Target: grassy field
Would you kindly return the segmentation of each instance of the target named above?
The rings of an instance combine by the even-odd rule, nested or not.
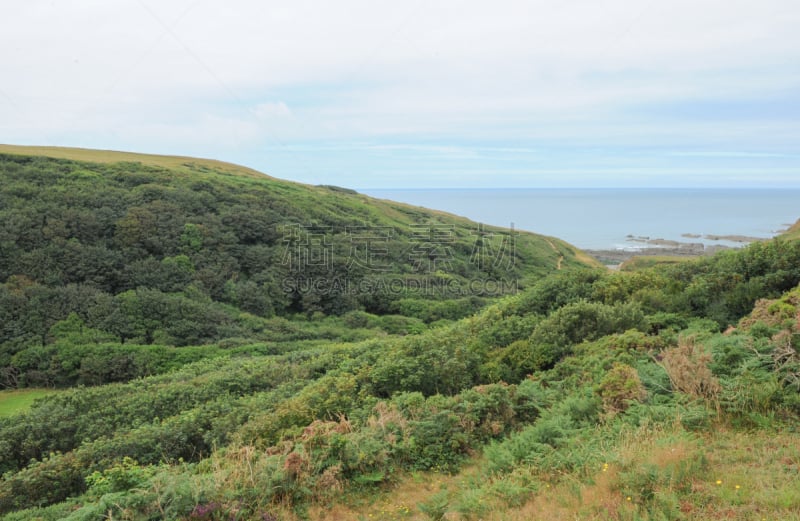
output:
[[[264,174],[249,168],[217,160],[186,157],[136,153],[130,152],[100,150],[60,147],[24,146],[0,144],[0,153],[46,157],[102,163],[131,162],[137,162],[145,165],[190,171],[194,168],[201,167],[220,170],[224,172],[259,178],[269,177]]]
[[[8,417],[23,412],[28,409],[37,398],[44,397],[57,391],[46,389],[26,389],[22,390],[0,391],[0,417]]]
[[[396,521],[424,521],[432,519],[478,519],[490,521],[567,520],[727,519],[742,520],[800,520],[800,447],[796,433],[777,431],[769,435],[731,431],[722,426],[715,435],[686,432],[682,429],[633,433],[607,452],[607,463],[583,476],[568,474],[538,487],[538,492],[510,495],[498,484],[485,486],[493,477],[479,474],[480,459],[454,476],[432,472],[410,474],[379,494],[344,496],[345,502],[318,506],[310,510],[309,520],[318,521],[342,521],[350,519]],[[431,512],[431,507],[438,507],[438,515]]]

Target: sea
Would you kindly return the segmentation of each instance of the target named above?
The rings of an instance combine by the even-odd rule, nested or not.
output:
[[[654,189],[648,188],[604,189],[548,188],[498,189],[367,189],[359,191],[371,196],[453,213],[483,224],[508,227],[560,238],[582,249],[635,251],[645,246],[643,239],[659,239],[735,247],[742,246],[741,242],[708,239],[706,235],[770,238],[789,227],[800,218],[800,189],[676,189]]]

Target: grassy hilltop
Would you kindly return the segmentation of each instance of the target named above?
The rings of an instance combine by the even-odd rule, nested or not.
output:
[[[106,153],[63,151],[70,158],[35,157],[6,150],[0,156],[2,231],[0,237],[0,381],[4,387],[55,389],[28,406],[25,394],[6,394],[13,410],[0,419],[0,514],[6,520],[440,520],[525,520],[800,519],[800,242],[791,235],[701,259],[616,272],[596,267],[563,242],[523,232],[517,239],[514,263],[495,262],[507,235],[498,229],[482,237],[493,262],[476,260],[474,224],[451,215],[369,198],[337,187],[310,187],[237,172],[234,167],[181,158],[118,162]],[[287,220],[312,226],[331,263],[284,265],[286,239],[274,226]],[[343,229],[364,225],[394,232],[379,243],[384,271],[348,264],[354,243]],[[482,289],[480,283],[505,277],[519,281],[518,291],[509,295],[419,293],[419,284],[449,279],[451,288]],[[355,279],[373,292],[303,292],[283,283],[318,276]],[[419,226],[446,231],[447,263],[419,244]],[[418,263],[420,250],[442,263],[436,271]],[[379,282],[396,281],[398,291],[381,292]]]

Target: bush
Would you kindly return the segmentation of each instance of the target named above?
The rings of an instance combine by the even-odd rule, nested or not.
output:
[[[604,413],[609,418],[627,409],[632,402],[640,402],[644,400],[647,394],[636,370],[628,365],[617,363],[602,380],[597,388],[597,392],[602,400]]]
[[[711,355],[705,352],[703,347],[695,343],[694,337],[690,336],[682,338],[678,346],[664,351],[662,355],[661,364],[667,373],[674,389],[695,398],[713,401],[717,399],[721,389],[719,382],[710,369]]]
[[[645,329],[644,316],[637,303],[616,304],[612,306],[584,301],[579,301],[560,308],[538,324],[529,338],[530,349],[527,359],[523,360],[521,365],[527,372],[552,368],[558,361],[571,352],[572,346],[583,341],[594,340],[615,333],[621,333],[631,329]]]
[[[499,443],[491,443],[484,452],[487,460],[486,470],[493,474],[510,472],[514,467],[523,464],[534,465],[558,448],[574,431],[572,421],[562,416],[552,416],[547,418],[541,418],[518,433]]]

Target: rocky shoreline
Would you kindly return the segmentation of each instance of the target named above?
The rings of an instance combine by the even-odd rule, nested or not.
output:
[[[634,257],[645,256],[693,257],[713,254],[719,251],[738,247],[719,244],[705,244],[701,242],[684,242],[659,238],[654,239],[646,236],[639,236],[627,235],[626,242],[641,244],[642,246],[623,249],[599,250],[583,250],[588,254],[604,264],[612,266],[620,264]],[[743,245],[766,240],[762,238],[739,235],[717,235],[709,234],[705,235],[686,233],[682,237],[694,239],[703,239],[711,241],[724,241],[737,243]]]

